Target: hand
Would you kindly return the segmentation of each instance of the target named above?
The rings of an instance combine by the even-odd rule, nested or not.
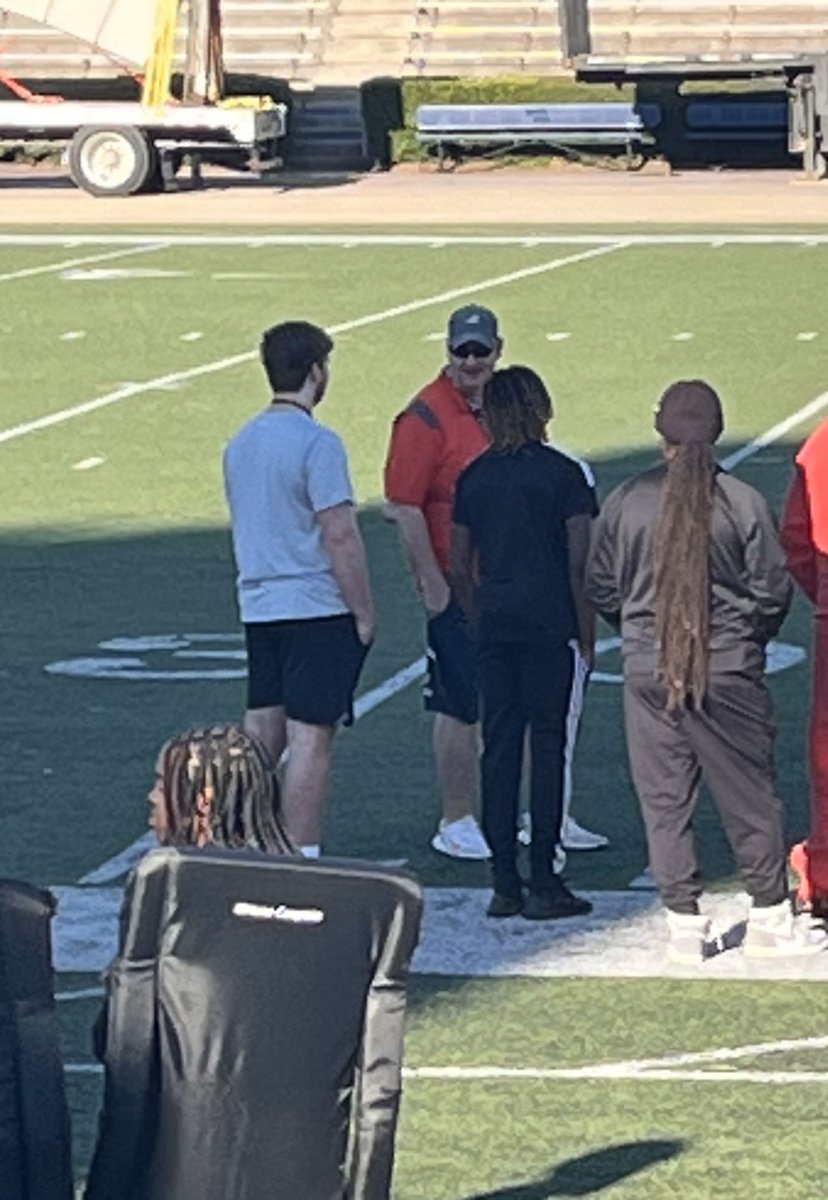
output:
[[[441,578],[439,582],[435,581],[423,588],[422,593],[423,604],[430,619],[445,611],[449,604],[451,597],[451,592],[446,580]]]
[[[588,670],[592,672],[595,662],[595,650],[593,641],[585,642],[579,641],[579,653]]]
[[[357,635],[361,643],[366,647],[371,645],[375,636],[375,621],[373,617],[367,618],[355,618],[355,622]]]

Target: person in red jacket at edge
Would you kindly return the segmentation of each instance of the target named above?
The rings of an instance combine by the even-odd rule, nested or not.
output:
[[[812,806],[810,831],[807,840],[792,847],[789,864],[799,878],[797,898],[802,907],[809,908],[815,916],[828,917],[828,421],[824,421],[805,442],[796,457],[796,473],[787,498],[781,532],[789,571],[814,605],[815,617],[812,702],[810,724],[810,762]]]

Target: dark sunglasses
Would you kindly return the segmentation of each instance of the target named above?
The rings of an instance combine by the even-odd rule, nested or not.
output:
[[[494,349],[475,342],[471,342],[452,349],[451,354],[458,359],[465,359],[471,357],[477,359],[488,358],[492,353]]]

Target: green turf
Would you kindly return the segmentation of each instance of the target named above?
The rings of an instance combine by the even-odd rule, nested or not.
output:
[[[556,438],[594,461],[601,493],[655,459],[650,408],[665,384],[682,375],[702,375],[721,387],[729,419],[723,455],[819,395],[825,387],[828,345],[822,296],[828,247],[634,247],[495,287],[475,283],[582,252],[586,247],[176,248],[78,268],[165,269],[184,277],[70,281],[49,273],[10,281],[0,292],[0,430],[106,395],[127,382],[148,380],[247,351],[250,361],[122,402],[0,445],[0,680],[7,699],[0,713],[0,872],[47,884],[72,883],[143,832],[153,757],[163,737],[189,721],[236,717],[243,704],[243,681],[129,682],[48,675],[45,664],[98,654],[99,642],[118,636],[237,630],[220,470],[220,450],[228,435],[267,399],[254,351],[262,327],[290,315],[338,325],[375,313],[384,319],[338,336],[332,388],[319,416],[342,431],[350,452],[379,608],[379,635],[362,681],[368,690],[423,653],[421,619],[399,549],[376,504],[390,419],[441,362],[440,332],[455,301],[440,300],[396,316],[392,308],[458,288],[496,308],[502,317],[507,361],[528,361],[548,378],[557,402]],[[817,1178],[822,1133],[783,1087],[735,1083],[565,1081],[453,1083],[417,1080],[408,1085],[400,1144],[397,1200],[539,1199],[559,1195],[799,1200],[798,1179]],[[822,1034],[820,992],[816,985],[628,980],[416,980],[413,984],[408,1058],[413,1065],[574,1065]],[[327,843],[331,852],[408,860],[428,885],[485,885],[485,867],[440,859],[427,848],[438,809],[426,721],[413,687],[380,706],[337,742]],[[576,813],[613,838],[609,851],[570,857],[569,877],[580,888],[625,888],[647,859],[626,765],[618,686],[595,683],[590,689],[576,771]],[[804,737],[809,671],[801,664],[772,678],[779,723],[779,782],[794,836],[808,827]],[[810,426],[806,423],[738,469],[779,507],[787,485],[793,448]],[[703,803],[698,824],[705,874],[715,887],[732,881],[733,863],[711,805]],[[100,1079],[72,1074],[69,1082],[80,1169],[88,1157]],[[111,247],[0,248],[0,273],[107,252]],[[87,1030],[96,1001],[62,1006],[67,1061],[89,1061]],[[818,1069],[809,1051],[737,1063],[762,1069]],[[811,613],[798,598],[782,640],[809,647]],[[213,279],[242,270],[273,274],[273,280]],[[825,1103],[821,1087],[807,1086],[807,1113]],[[72,465],[93,455],[106,459],[98,469],[77,472]],[[175,665],[167,652],[147,656],[161,670]],[[62,978],[59,987],[87,987],[93,978]],[[598,668],[617,671],[617,655],[608,654]]]

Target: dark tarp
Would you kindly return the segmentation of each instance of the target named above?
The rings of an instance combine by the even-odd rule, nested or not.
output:
[[[51,951],[51,920],[56,906],[52,895],[24,883],[0,880],[0,1197],[4,1200],[70,1200],[73,1194],[69,1121],[54,1005]]]
[[[106,1027],[105,1094],[98,1141],[86,1193],[87,1200],[383,1200],[389,1197],[399,1100],[406,979],[419,928],[422,889],[410,874],[332,859],[316,863],[243,851],[163,849],[150,853],[132,875],[123,917],[121,951],[110,972]]]

